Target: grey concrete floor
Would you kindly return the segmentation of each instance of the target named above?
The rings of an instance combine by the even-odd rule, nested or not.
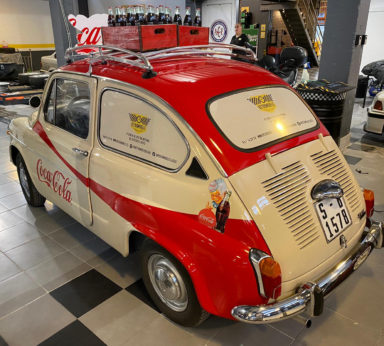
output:
[[[174,324],[125,289],[141,279],[137,270],[138,258],[125,259],[51,203],[47,201],[44,208],[30,208],[25,202],[19,186],[15,167],[9,163],[6,111],[12,111],[25,116],[33,111],[27,106],[19,107],[0,107],[0,345],[34,345],[54,336],[61,335],[61,331],[73,325],[77,318],[53,298],[52,291],[91,270],[96,271],[123,289],[77,319],[87,331],[108,345],[314,345],[384,345],[384,250],[375,251],[356,273],[326,300],[324,315],[313,320],[313,327],[305,330],[302,324],[294,319],[274,324],[256,326],[239,323],[212,316],[197,329],[184,328]],[[363,134],[362,126],[366,118],[366,110],[361,108],[361,103],[356,101],[352,125],[351,143],[344,153],[360,185],[374,190],[376,199],[375,218],[384,221],[384,137]],[[83,341],[75,343],[85,345],[94,343]]]

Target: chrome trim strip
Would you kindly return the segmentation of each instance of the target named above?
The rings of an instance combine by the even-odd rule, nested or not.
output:
[[[232,316],[237,320],[247,323],[258,324],[277,322],[302,313],[307,313],[311,316],[315,316],[315,307],[316,303],[314,291],[320,289],[324,297],[331,293],[337,287],[359,267],[369,256],[373,248],[381,248],[383,243],[384,233],[383,223],[372,222],[372,226],[360,243],[355,246],[348,257],[337,265],[334,269],[314,283],[309,282],[299,288],[295,295],[273,304],[256,306],[251,306],[243,305],[234,307],[231,312]]]
[[[249,254],[250,260],[252,264],[256,274],[258,284],[259,292],[262,297],[266,298],[265,291],[263,283],[262,275],[260,269],[260,263],[263,259],[272,257],[260,250],[255,249],[251,249]]]

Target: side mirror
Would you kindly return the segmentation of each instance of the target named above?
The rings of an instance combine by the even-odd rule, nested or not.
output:
[[[38,108],[40,106],[41,102],[41,97],[39,96],[32,96],[29,101],[29,105],[34,108]]]

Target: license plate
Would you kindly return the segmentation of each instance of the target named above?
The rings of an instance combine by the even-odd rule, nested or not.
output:
[[[352,222],[344,201],[342,198],[335,198],[333,199],[325,199],[319,202],[315,203],[315,208],[324,232],[328,243],[329,242],[336,238],[339,235],[347,228],[351,225]]]

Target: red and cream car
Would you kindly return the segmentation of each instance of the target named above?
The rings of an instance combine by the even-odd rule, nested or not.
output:
[[[180,324],[192,326],[201,323],[209,313],[250,323],[269,323],[303,313],[316,317],[322,313],[324,297],[357,269],[375,247],[380,248],[383,242],[382,225],[369,220],[373,207],[369,192],[366,200],[343,156],[325,128],[302,99],[278,77],[251,64],[226,59],[214,54],[214,47],[194,48],[185,47],[141,54],[116,49],[102,50],[88,58],[76,61],[76,50],[69,50],[69,64],[52,73],[46,85],[40,108],[31,117],[14,119],[9,127],[11,159],[17,168],[23,192],[29,205],[42,206],[46,197],[125,256],[135,249],[140,249],[143,280],[152,299],[162,312]]]

